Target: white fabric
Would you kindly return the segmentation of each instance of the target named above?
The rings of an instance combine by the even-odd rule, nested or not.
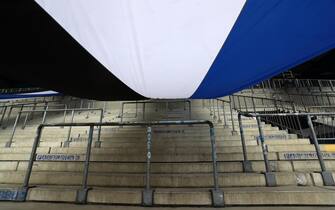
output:
[[[43,8],[69,33],[89,52],[110,71],[123,82],[138,93],[149,98],[188,98],[194,93],[205,76],[224,43],[246,0],[36,0],[39,4]]]

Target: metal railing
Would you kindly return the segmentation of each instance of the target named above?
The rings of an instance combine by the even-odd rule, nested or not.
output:
[[[100,111],[100,116],[99,123],[102,123],[103,117],[103,109],[87,109],[83,108],[85,109],[54,109],[34,110],[20,110],[16,118],[9,138],[8,142],[6,142],[5,147],[11,147],[19,121],[22,113],[35,113],[42,112],[43,114],[42,120],[41,122],[43,125],[46,121],[47,115],[47,113],[62,112],[64,112],[63,119],[63,123],[65,123],[67,112],[71,111],[71,116],[70,123],[74,123],[75,112],[92,111]],[[72,126],[69,126],[69,128],[66,140],[63,145],[63,147],[68,147],[71,141],[71,138]],[[100,147],[100,143],[101,127],[99,127],[97,141],[95,147]]]
[[[69,123],[47,124],[42,124],[38,126],[30,157],[28,166],[24,180],[23,186],[17,190],[15,200],[20,201],[25,201],[29,187],[30,187],[29,182],[32,173],[34,161],[36,161],[36,153],[42,134],[43,128],[48,127],[89,127],[89,132],[88,139],[86,156],[84,164],[82,187],[77,192],[77,203],[85,203],[87,198],[87,193],[89,189],[88,184],[88,177],[90,160],[91,150],[93,139],[94,127],[97,126],[101,127],[112,126],[147,126],[147,139],[146,146],[147,144],[146,160],[145,183],[145,188],[143,191],[143,205],[149,206],[153,204],[153,190],[150,184],[151,165],[152,149],[151,151],[152,143],[152,126],[169,125],[193,125],[204,124],[209,126],[209,132],[212,152],[213,174],[213,181],[214,185],[212,191],[212,200],[214,206],[223,206],[224,202],[223,197],[223,193],[219,187],[217,165],[216,144],[214,126],[211,121],[201,120],[187,120],[185,121],[163,121],[141,122],[115,123],[117,122],[93,123]]]
[[[136,101],[122,102],[121,106],[120,121],[122,124],[124,117],[124,110],[126,105],[135,104],[136,107],[135,108],[134,118],[136,119],[138,116],[138,105],[141,104],[142,106],[142,120],[145,120],[146,118],[146,104],[166,104],[165,107],[165,111],[168,112],[169,103],[184,103],[184,111],[188,110],[188,117],[190,121],[192,119],[192,115],[191,102],[190,100],[148,100],[146,101]],[[187,103],[188,108],[187,110],[186,105]]]
[[[324,185],[329,186],[334,186],[335,184],[334,180],[332,176],[332,172],[327,171],[318,141],[317,132],[315,124],[315,120],[318,117],[331,117],[333,120],[335,113],[283,113],[267,114],[263,114],[244,112],[240,112],[238,115],[240,131],[242,147],[243,155],[244,159],[243,160],[244,171],[248,172],[253,170],[252,169],[251,165],[248,159],[247,147],[246,147],[243,129],[243,123],[240,116],[251,117],[256,117],[259,133],[259,138],[261,145],[265,167],[265,175],[268,186],[275,186],[276,182],[275,177],[271,169],[268,158],[268,148],[265,141],[263,130],[261,123],[261,120],[267,122],[266,118],[281,117],[292,117],[305,118],[309,127],[305,130],[309,130],[308,135],[310,139],[312,144],[314,145],[316,154],[321,168],[321,174],[323,179]],[[313,117],[314,119],[314,124],[313,121]]]

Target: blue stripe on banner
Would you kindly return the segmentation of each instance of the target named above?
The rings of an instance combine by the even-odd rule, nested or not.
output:
[[[13,99],[28,98],[43,97],[54,96],[58,96],[62,94],[58,93],[52,93],[44,94],[40,93],[42,94],[6,94],[0,95],[0,99]]]
[[[191,98],[212,98],[221,97],[238,91],[251,86],[287,70],[325,52],[335,48],[335,0],[248,0],[223,47],[211,67],[206,76]]]

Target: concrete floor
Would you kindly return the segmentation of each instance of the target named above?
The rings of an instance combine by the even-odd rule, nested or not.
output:
[[[42,203],[26,202],[22,203],[6,202],[0,202],[0,209],[3,210],[57,210],[61,209],[66,210],[142,210],[146,209],[155,210],[190,210],[196,209],[207,210],[211,209],[234,210],[320,210],[318,209],[325,210],[335,210],[335,207],[284,207],[286,206],[280,207],[231,207],[221,208],[191,207],[181,207],[177,208],[173,207],[155,207],[151,208],[127,206],[119,206],[97,205],[77,205],[73,204],[55,203]]]

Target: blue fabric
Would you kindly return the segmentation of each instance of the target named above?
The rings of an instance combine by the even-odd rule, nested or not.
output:
[[[245,5],[237,21],[224,45],[201,84],[191,98],[214,98],[228,95],[276,75],[334,48],[335,48],[335,0],[247,0]]]
[[[49,94],[4,94],[0,95],[0,99],[15,99],[28,98],[45,97],[54,96],[58,96],[62,94],[58,93],[51,93]]]

